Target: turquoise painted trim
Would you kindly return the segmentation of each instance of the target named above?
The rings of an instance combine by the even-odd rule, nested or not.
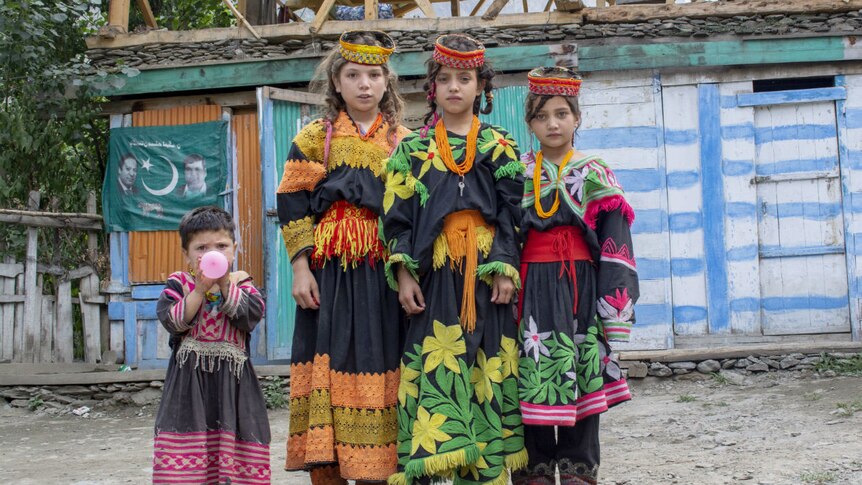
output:
[[[125,364],[130,365],[135,365],[138,361],[137,329],[136,306],[134,302],[126,302],[124,305],[124,315],[123,322],[125,350]]]
[[[578,70],[583,71],[595,71],[684,67],[774,64],[834,61],[845,60],[845,48],[844,37],[825,37],[773,39],[732,40],[707,42],[684,42],[618,45],[595,45],[579,46],[578,55]]]
[[[125,81],[123,85],[102,90],[98,94],[105,96],[112,96],[154,93],[164,93],[216,89],[233,87],[275,85],[289,83],[304,83],[311,80],[315,69],[321,60],[318,56],[305,58],[279,59],[222,64],[187,66],[142,70],[136,77],[115,76]],[[511,71],[525,71],[541,66],[554,66],[561,55],[568,55],[574,60],[574,54],[559,54],[565,50],[558,45],[529,45],[488,48],[485,55],[498,72]],[[430,56],[430,52],[406,52],[394,54],[391,59],[392,68],[401,76],[423,76],[426,72],[425,62]]]
[[[832,88],[824,88],[767,92],[741,94],[737,95],[737,106],[742,107],[787,104],[796,104],[840,100],[846,99],[846,89],[843,87],[834,87]]]

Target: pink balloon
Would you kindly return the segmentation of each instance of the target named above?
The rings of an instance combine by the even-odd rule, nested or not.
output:
[[[211,279],[217,279],[223,277],[228,270],[228,260],[221,252],[215,251],[209,251],[201,257],[200,265],[204,276]]]

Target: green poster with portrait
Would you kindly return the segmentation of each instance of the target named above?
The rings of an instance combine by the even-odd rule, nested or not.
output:
[[[107,231],[141,231],[176,230],[183,215],[191,209],[206,205],[223,206],[223,194],[226,184],[227,160],[227,121],[219,121],[187,125],[119,128],[111,129],[109,145],[109,159],[103,184],[102,201]]]

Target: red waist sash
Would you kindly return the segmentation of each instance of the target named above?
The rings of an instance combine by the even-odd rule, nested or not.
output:
[[[522,254],[521,263],[533,263],[579,261],[584,260],[591,261],[592,257],[583,232],[579,227],[571,226],[558,226],[545,231],[529,231]]]

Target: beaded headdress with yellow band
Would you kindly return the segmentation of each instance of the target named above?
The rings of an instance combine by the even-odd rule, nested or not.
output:
[[[342,34],[339,40],[340,48],[340,53],[343,58],[351,62],[368,65],[381,65],[386,63],[395,49],[395,44],[392,38],[384,32],[378,31],[347,31]],[[359,37],[365,35],[370,35],[382,45],[369,45],[353,42]]]
[[[434,50],[432,56],[433,60],[442,65],[458,69],[466,69],[477,68],[483,66],[485,62],[485,47],[478,41],[468,36],[461,34],[449,34],[440,37],[436,40]],[[478,49],[471,51],[462,51],[446,47],[441,42],[454,37],[460,37],[469,40],[477,45]]]
[[[561,96],[578,96],[582,82],[580,76],[575,72],[569,69],[562,67],[543,67],[529,71],[528,78],[529,91],[534,94],[540,95]]]

